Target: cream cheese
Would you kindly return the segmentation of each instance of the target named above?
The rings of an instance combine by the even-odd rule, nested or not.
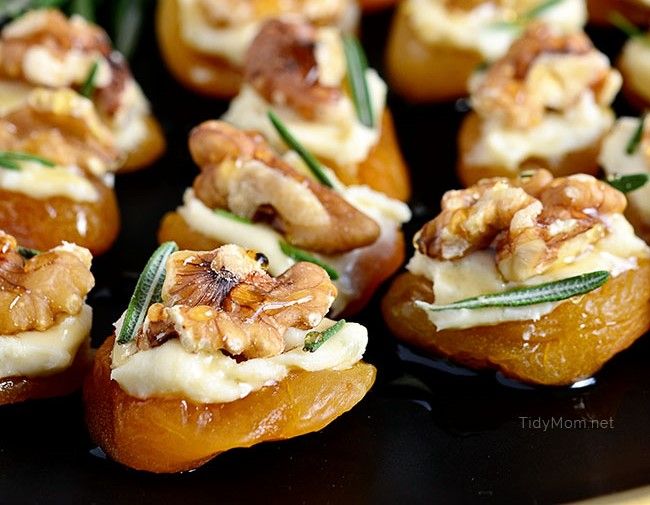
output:
[[[503,56],[511,45],[520,35],[520,29],[516,26],[503,26],[503,22],[512,21],[513,13],[512,8],[499,6],[495,3],[487,1],[468,11],[448,9],[443,0],[407,0],[404,7],[410,23],[421,40],[429,44],[441,44],[476,51],[488,61],[493,61]],[[555,5],[544,10],[537,18],[551,25],[561,33],[571,33],[579,30],[585,25],[587,18],[586,4],[584,0],[563,0]]]
[[[551,160],[558,160],[567,154],[589,147],[598,141],[600,137],[609,130],[614,121],[614,114],[609,108],[600,106],[596,103],[594,95],[591,91],[586,91],[575,105],[562,112],[548,112],[539,124],[524,130],[505,127],[499,122],[488,118],[483,122],[480,138],[466,158],[471,165],[497,165],[509,168],[515,173],[520,164],[530,158],[536,157]]]
[[[26,103],[30,93],[33,88],[30,85],[20,82],[0,80],[0,116],[3,116],[22,106]]]
[[[647,43],[647,39],[641,40],[635,37],[630,37],[624,47],[620,59],[620,67],[625,69],[625,73],[626,85],[648,102],[650,100],[650,47]]]
[[[0,188],[5,190],[24,194],[37,199],[45,199],[55,197],[64,197],[77,202],[95,202],[100,198],[97,190],[78,168],[73,166],[63,166],[47,167],[37,162],[27,161],[21,161],[19,170],[12,170],[0,169]]]
[[[291,371],[302,370],[312,372],[329,369],[340,370],[349,368],[361,359],[366,347],[368,338],[366,328],[355,323],[346,323],[342,328],[313,353],[301,350],[306,331],[291,329],[287,332],[287,340],[296,346],[279,355],[267,358],[256,358],[239,362],[221,353],[190,353],[184,349],[178,339],[172,339],[158,347],[134,353],[133,344],[121,345],[116,343],[113,350],[111,376],[129,395],[143,399],[162,396],[178,396],[202,403],[224,403],[238,400],[253,392],[282,381]],[[322,330],[332,325],[333,321],[325,319],[316,329]]]
[[[69,367],[73,361],[78,350],[88,338],[92,322],[92,310],[88,305],[84,305],[79,314],[60,318],[54,326],[44,331],[29,331],[18,333],[14,335],[0,335],[0,377],[32,377],[48,375],[59,372]]]
[[[256,130],[262,133],[276,149],[286,150],[286,146],[268,118],[267,111],[272,108],[291,132],[303,146],[316,155],[331,160],[341,166],[352,166],[367,159],[370,151],[378,142],[381,134],[381,120],[385,106],[387,86],[373,69],[368,69],[366,75],[376,126],[371,129],[359,122],[352,100],[346,94],[328,111],[327,116],[314,121],[307,121],[287,107],[278,107],[269,103],[248,84],[244,84],[239,94],[232,102],[223,119],[242,129]],[[327,72],[328,77],[333,72]]]
[[[475,296],[554,281],[594,271],[605,270],[613,277],[638,267],[637,258],[650,257],[650,248],[634,234],[633,228],[621,214],[602,216],[608,231],[607,235],[572,261],[555,265],[541,275],[532,277],[523,282],[506,282],[496,267],[494,251],[490,250],[477,251],[457,260],[449,261],[437,260],[417,252],[406,267],[409,272],[432,281],[435,304],[446,304]],[[521,307],[503,307],[476,309],[458,309],[435,312],[427,311],[428,317],[438,330],[455,329],[494,325],[509,321],[536,321],[569,300]]]
[[[642,145],[631,155],[626,152],[627,145],[639,127],[640,119],[629,117],[619,118],[603,143],[598,161],[607,175],[628,175],[640,173],[650,173],[650,165],[648,161],[648,154]],[[626,195],[630,204],[638,213],[644,224],[650,224],[650,183]]]

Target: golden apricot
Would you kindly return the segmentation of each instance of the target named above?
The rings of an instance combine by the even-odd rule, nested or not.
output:
[[[374,382],[376,371],[372,365],[361,362],[346,370],[326,370],[317,372],[295,371],[275,385],[265,387],[241,399],[228,403],[198,404],[184,398],[152,398],[141,400],[128,395],[110,376],[110,363],[114,337],[109,337],[98,351],[93,370],[86,380],[84,391],[86,416],[91,436],[110,457],[123,464],[136,469],[159,473],[171,473],[193,469],[203,464],[222,452],[239,447],[248,447],[262,442],[286,439],[322,429],[343,413],[349,410],[363,398]]]
[[[450,329],[438,331],[428,318],[426,313],[415,305],[416,300],[434,302],[431,281],[407,272],[396,279],[382,303],[384,319],[393,333],[405,342],[432,354],[440,355],[472,368],[500,370],[504,375],[527,382],[545,385],[566,385],[591,376],[616,354],[629,346],[650,329],[650,259],[639,259],[639,267],[613,278],[600,288],[586,295],[565,302],[538,321],[512,321],[496,325],[461,329]]]
[[[161,126],[153,116],[150,115],[145,118],[146,133],[144,138],[138,145],[135,150],[128,152],[127,157],[125,161],[118,171],[120,173],[132,172],[150,165],[160,157],[164,153],[166,146],[166,141]]]

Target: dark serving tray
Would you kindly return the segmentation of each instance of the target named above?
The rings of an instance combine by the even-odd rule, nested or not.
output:
[[[650,371],[650,340],[646,337],[611,361],[595,378],[595,384],[580,388],[535,389],[508,382],[494,374],[477,375],[441,361],[423,359],[397,343],[384,326],[378,306],[386,285],[357,319],[371,329],[366,359],[378,367],[377,385],[357,407],[320,432],[279,443],[271,443],[225,453],[196,471],[182,475],[159,476],[129,470],[104,458],[89,438],[84,425],[80,395],[2,407],[0,413],[0,503],[190,504],[209,503],[393,503],[406,498],[412,503],[553,503],[581,499],[650,484]],[[93,263],[97,284],[89,299],[95,311],[93,343],[98,346],[112,331],[111,324],[125,308],[139,272],[156,245],[156,229],[163,213],[176,207],[197,171],[186,150],[188,130],[203,120],[220,117],[226,104],[196,96],[181,88],[166,71],[158,53],[150,20],[145,29],[132,67],[167,132],[167,155],[147,171],[118,177],[117,189],[122,211],[123,229],[113,250]],[[436,213],[441,193],[458,185],[454,173],[455,139],[465,102],[416,107],[391,96],[389,101],[396,120],[400,141],[412,172],[414,220],[406,227],[408,237]],[[391,12],[365,17],[362,36],[372,64],[381,69],[383,48]],[[591,31],[599,47],[614,57],[623,41],[613,30]],[[617,104],[618,112],[630,112],[623,101]]]

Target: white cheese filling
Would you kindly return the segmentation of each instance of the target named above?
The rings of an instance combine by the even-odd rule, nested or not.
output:
[[[115,141],[119,149],[124,152],[129,153],[135,151],[148,136],[148,132],[147,119],[150,113],[150,106],[139,85],[134,79],[130,79],[127,83],[122,93],[120,107],[112,119],[112,123],[111,128],[115,137]]]
[[[33,87],[27,84],[20,82],[0,80],[0,116],[3,116],[19,108],[25,104]]]
[[[640,118],[624,117],[619,119],[603,142],[599,159],[599,163],[608,175],[628,175],[640,173],[650,173],[650,166],[647,153],[641,145],[632,155],[626,153],[627,146],[639,127]],[[628,201],[632,208],[637,211],[644,224],[650,225],[650,184],[647,184],[627,194]]]
[[[626,84],[645,100],[650,102],[650,47],[645,40],[641,40],[633,37],[628,40],[623,49],[620,61],[620,67],[625,69]]]
[[[84,305],[80,313],[73,316],[66,316],[58,320],[56,324],[47,330],[43,331],[27,331],[12,335],[0,335],[0,378],[25,376],[30,377],[43,376],[59,372],[69,367],[73,361],[79,349],[89,336],[92,322],[92,310],[88,305]]]
[[[521,32],[516,26],[505,26],[501,23],[512,19],[512,9],[499,6],[492,2],[485,2],[468,11],[451,10],[446,7],[443,0],[407,0],[404,8],[410,23],[420,39],[429,44],[441,44],[476,51],[489,61],[493,61],[504,55]],[[555,5],[544,10],[537,18],[551,25],[561,33],[570,33],[578,31],[585,25],[587,18],[586,4],[584,0],[563,0]]]
[[[490,250],[477,251],[455,261],[440,261],[417,252],[406,267],[408,271],[432,281],[435,304],[447,304],[475,296],[554,281],[594,271],[605,270],[613,277],[638,267],[637,258],[650,256],[650,248],[634,234],[633,228],[621,214],[613,214],[603,217],[608,230],[607,235],[584,251],[582,255],[567,263],[561,262],[542,274],[518,283],[505,281],[496,267],[494,251]],[[427,311],[428,318],[438,330],[466,328],[495,325],[509,321],[537,321],[567,300],[519,307],[502,307],[475,309],[454,309],[436,312]]]
[[[178,339],[172,339],[158,347],[134,353],[133,344],[120,345],[116,343],[113,350],[111,379],[117,381],[121,388],[132,396],[143,399],[154,397],[175,396],[191,399],[199,403],[224,403],[238,400],[253,392],[282,381],[293,370],[303,370],[311,372],[329,369],[338,370],[350,368],[361,359],[366,348],[368,338],[366,328],[356,323],[347,323],[315,352],[302,351],[302,344],[307,331],[288,329],[285,342],[291,347],[279,355],[267,358],[255,358],[240,362],[221,353],[190,353],[185,350]],[[332,325],[333,321],[324,319],[316,329],[322,330]]]
[[[522,162],[535,157],[557,162],[567,154],[587,148],[597,142],[601,136],[609,130],[614,121],[614,115],[611,109],[597,105],[592,91],[586,91],[576,104],[563,112],[548,112],[539,124],[524,130],[504,127],[499,121],[487,119],[483,121],[479,140],[468,154],[467,159],[471,165],[496,165],[506,167],[515,173]]]
[[[29,161],[20,161],[20,170],[0,169],[0,188],[8,191],[20,193],[36,199],[45,199],[55,197],[62,197],[79,202],[96,202],[99,198],[99,193],[93,184],[86,178],[78,167],[72,166],[63,166],[47,167],[37,162]]]
[[[314,121],[307,121],[287,107],[277,107],[269,103],[249,85],[245,84],[238,95],[231,103],[223,119],[241,129],[258,130],[277,150],[286,150],[286,146],[268,118],[267,113],[272,108],[300,143],[314,154],[332,161],[341,166],[353,166],[365,160],[379,140],[381,133],[381,120],[385,106],[387,86],[374,70],[368,69],[366,75],[376,125],[371,129],[359,122],[352,99],[345,94],[328,112],[327,117]]]
[[[178,0],[180,35],[184,42],[193,49],[201,53],[219,57],[238,67],[243,65],[247,50],[258,33],[261,26],[266,20],[265,18],[249,19],[245,21],[240,19],[239,22],[217,26],[211,24],[202,11],[200,0]],[[359,15],[359,9],[356,2],[350,2],[336,26],[343,31],[352,31],[357,26]],[[322,6],[316,5],[310,10],[308,4],[304,14],[308,19],[317,19],[321,16],[318,11]]]

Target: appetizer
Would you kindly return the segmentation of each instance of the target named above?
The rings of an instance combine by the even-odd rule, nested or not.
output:
[[[73,90],[90,103],[84,107],[94,106],[99,119],[111,132],[116,147],[121,155],[121,160],[117,168],[124,171],[140,168],[149,164],[161,154],[164,148],[164,139],[158,124],[151,114],[149,105],[136,81],[132,77],[126,61],[121,54],[112,50],[108,36],[101,28],[76,15],[68,19],[60,11],[47,9],[31,10],[5,26],[0,35],[0,118],[25,104],[34,89],[46,88],[52,90]]]
[[[19,247],[14,237],[0,230],[0,404],[8,404],[32,399],[66,395],[81,387],[83,378],[91,363],[89,334],[92,321],[92,309],[84,303],[86,296],[94,285],[94,279],[90,271],[92,256],[88,250],[68,242],[41,253]]]
[[[635,105],[640,109],[644,109],[650,106],[650,32],[643,32],[634,27],[630,27],[636,32],[627,41],[617,62],[617,66],[621,73],[623,78],[623,91],[628,101]]]
[[[186,249],[213,249],[224,244],[233,243],[262,252],[268,258],[270,274],[279,275],[298,261],[310,261],[324,267],[336,283],[339,295],[333,306],[333,314],[351,314],[361,309],[380,284],[399,268],[404,259],[404,239],[399,227],[410,218],[410,211],[404,203],[389,198],[365,186],[343,186],[331,171],[311,159],[311,168],[307,168],[295,152],[290,151],[282,158],[276,155],[260,134],[238,130],[222,121],[208,121],[195,128],[190,134],[189,145],[192,157],[202,170],[192,187],[185,192],[183,205],[163,218],[158,235],[160,242],[173,240]]]
[[[182,84],[198,92],[221,98],[230,98],[238,92],[242,82],[242,71],[247,50],[264,22],[275,17],[302,16],[319,26],[330,26],[345,31],[356,31],[359,21],[359,10],[356,0],[159,0],[157,9],[156,22],[158,40],[163,57],[169,69]],[[373,3],[383,0],[368,0]]]
[[[288,147],[266,114],[271,108],[289,128],[299,142],[335,171],[338,178],[346,184],[365,184],[394,198],[407,201],[410,191],[408,172],[399,149],[390,113],[386,107],[386,85],[374,70],[368,69],[363,51],[357,40],[350,36],[341,36],[337,30],[330,28],[319,28],[296,19],[271,20],[263,25],[247,53],[244,68],[244,84],[223,118],[237,127],[261,132],[276,149],[285,151]]]
[[[384,317],[391,330],[407,343],[473,368],[491,368],[525,382],[547,385],[565,385],[587,378],[596,372],[614,355],[629,346],[650,328],[650,248],[634,234],[634,230],[622,214],[626,206],[626,196],[606,183],[584,174],[556,178],[542,168],[512,179],[502,178],[485,179],[465,190],[449,191],[443,196],[441,213],[421,229],[414,239],[416,251],[407,268],[408,272],[397,278],[382,303]]]
[[[628,192],[629,205],[626,211],[626,216],[634,226],[638,234],[650,244],[650,184],[646,184],[650,171],[650,128],[645,127],[646,121],[642,118],[623,117],[618,119],[611,131],[605,139],[603,143],[599,159],[600,164],[611,183],[617,183],[620,188]]]
[[[459,135],[458,176],[467,187],[483,178],[498,176],[512,176],[531,167],[544,167],[557,176],[575,173],[596,173],[598,169],[597,157],[602,139],[615,121],[611,104],[621,85],[621,75],[611,68],[607,57],[595,49],[591,42],[583,32],[560,36],[550,25],[534,24],[513,45],[506,55],[484,71],[476,73],[470,82],[472,110],[464,120]]]
[[[263,254],[228,244],[211,251],[177,251],[174,243],[165,243],[153,255],[140,278],[129,308],[116,325],[116,337],[111,337],[99,348],[92,373],[84,386],[87,422],[92,437],[111,458],[132,468],[164,474],[197,468],[221,452],[238,447],[249,447],[261,442],[286,439],[321,429],[359,402],[374,383],[376,368],[360,361],[367,345],[367,330],[361,325],[325,319],[337,291],[324,270],[313,263],[298,262],[276,277],[267,272],[268,261]]]
[[[586,11],[585,0],[518,0],[509,2],[486,0],[461,1],[457,0],[403,0],[398,7],[389,36],[387,51],[387,67],[391,88],[411,101],[419,102],[447,100],[466,96],[468,79],[477,66],[494,61],[502,57],[524,28],[533,21],[538,20],[553,25],[559,32],[567,34],[580,31],[586,21]]]

